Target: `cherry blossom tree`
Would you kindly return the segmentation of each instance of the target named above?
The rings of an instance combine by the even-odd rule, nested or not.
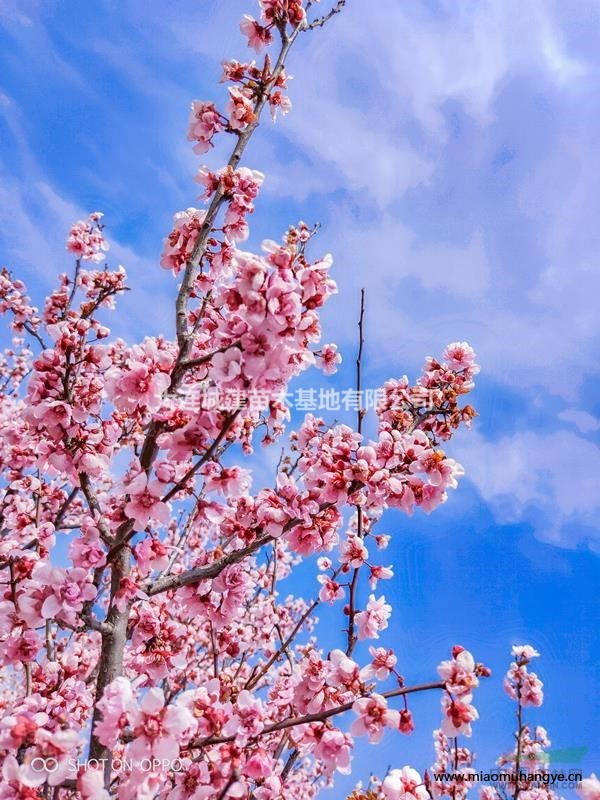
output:
[[[362,432],[367,410],[360,405],[354,427],[308,414],[292,432],[285,392],[293,378],[314,366],[331,375],[341,360],[336,345],[322,343],[319,311],[336,291],[330,256],[312,256],[315,230],[300,222],[256,253],[241,249],[264,175],[239,163],[265,112],[275,118],[290,111],[285,64],[290,48],[341,13],[345,0],[317,13],[314,0],[260,0],[260,19],[245,16],[239,27],[261,62],[224,62],[225,104],[193,100],[187,137],[198,155],[209,154],[216,136],[231,137],[231,157],[220,169],[198,166],[203,205],[176,213],[159,263],[173,274],[175,339],[147,336],[135,345],[111,337],[107,324],[128,284],[124,267],[106,264],[109,248],[100,211],[73,224],[65,244],[75,263],[38,311],[23,284],[4,267],[0,275],[0,309],[11,327],[13,344],[1,355],[0,460],[1,471],[0,608],[2,800],[168,798],[172,800],[313,798],[340,773],[350,772],[353,748],[363,742],[377,743],[388,729],[409,736],[415,727],[409,699],[418,692],[439,692],[442,723],[434,735],[436,762],[429,774],[404,765],[356,790],[351,797],[404,800],[466,796],[473,757],[463,744],[478,716],[472,695],[489,670],[460,645],[421,684],[408,685],[400,673],[400,655],[375,643],[393,612],[382,587],[394,574],[384,555],[389,538],[377,527],[385,509],[434,511],[464,471],[442,448],[459,426],[469,425],[476,412],[464,400],[478,371],[473,350],[464,342],[451,343],[438,358],[428,358],[416,382],[404,377],[387,380],[371,413],[372,437]],[[502,757],[502,764],[540,766],[547,735],[523,723],[522,708],[542,703],[541,682],[527,667],[536,651],[518,646],[504,686],[519,708],[516,749]],[[254,487],[250,467],[256,446],[280,448],[284,444],[272,486]],[[337,607],[345,642],[333,648],[316,626],[320,606]],[[314,566],[314,582],[303,597],[292,596],[283,583],[304,560]],[[517,781],[507,787],[514,800],[556,796],[550,789]],[[599,798],[594,776],[580,785],[584,800]],[[356,389],[361,390],[363,294]],[[481,800],[497,800],[497,790],[484,788]]]

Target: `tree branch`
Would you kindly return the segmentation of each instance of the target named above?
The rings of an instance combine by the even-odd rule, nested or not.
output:
[[[226,352],[228,349],[235,348],[241,348],[241,340],[237,340],[229,344],[226,344],[209,353],[193,359],[183,362],[180,366],[180,370],[188,370],[209,362],[215,355]]]
[[[61,524],[65,517],[69,508],[75,499],[79,491],[79,487],[74,487],[68,495],[57,513],[54,523],[55,528],[58,529],[61,527]]]
[[[220,184],[211,201],[190,258],[186,266],[176,302],[176,328],[179,350],[177,369],[188,357],[191,345],[187,324],[187,304],[197,274],[197,270],[203,254],[216,217],[225,199],[225,194]],[[258,126],[262,112],[267,101],[269,93],[276,83],[285,65],[285,60],[301,29],[299,25],[289,37],[283,31],[281,37],[281,47],[270,78],[257,98],[254,108],[255,121],[239,134],[238,140],[226,165],[233,169],[237,167],[251,137]]]
[[[208,461],[212,458],[219,445],[231,427],[241,410],[240,408],[228,416],[221,430],[210,446],[204,453],[200,459],[190,468],[177,484],[176,484],[162,497],[162,502],[167,502],[175,495],[184,488],[189,479]]]
[[[168,575],[155,581],[143,585],[143,591],[150,596],[172,589],[176,589],[218,576],[227,566],[237,563],[253,553],[272,540],[271,535],[263,535],[246,547],[232,552],[220,558],[205,566],[194,568],[177,575]]]
[[[351,701],[327,710],[299,717],[292,717],[265,727],[257,736],[262,736],[290,728],[315,722],[320,722],[350,710],[356,701],[362,698],[358,697]],[[401,687],[381,693],[381,696],[387,699],[435,689],[445,689],[445,682],[437,681],[406,687]],[[207,737],[196,742],[190,743],[189,748],[203,747],[235,741],[236,735],[225,737]],[[361,696],[370,697],[372,693]]]
[[[317,18],[312,22],[306,25],[305,30],[312,30],[319,27],[323,27],[329,20],[337,14],[340,13],[346,4],[346,0],[338,0],[335,6],[326,14],[319,18]]]
[[[276,661],[289,646],[303,625],[320,603],[318,599],[312,603],[298,621],[291,633],[267,662],[263,666],[256,675],[251,675],[244,688],[249,690],[253,689]]]
[[[103,540],[106,544],[110,544],[112,539],[110,531],[103,518],[101,507],[90,482],[89,477],[86,473],[80,473],[79,478],[82,491],[86,499],[89,508],[95,520]]]
[[[358,323],[359,333],[359,344],[356,362],[356,381],[358,402],[357,419],[357,431],[362,437],[362,425],[366,410],[362,407],[361,394],[362,378],[361,374],[364,339],[365,289],[362,287],[359,319]],[[353,572],[349,592],[348,623],[348,634],[346,655],[350,657],[357,643],[357,637],[355,631],[356,599],[356,594],[360,567],[356,567]],[[363,519],[361,506],[356,504],[357,522],[357,534],[359,538],[363,539]]]

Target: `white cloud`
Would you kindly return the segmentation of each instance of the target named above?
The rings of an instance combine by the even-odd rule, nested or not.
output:
[[[296,103],[296,117],[289,122],[293,138],[309,151],[313,150],[326,161],[334,158],[349,189],[356,188],[356,172],[371,173],[368,186],[377,185],[381,172],[379,161],[386,160],[389,174],[396,174],[396,197],[418,181],[426,181],[435,165],[424,155],[428,148],[414,145],[410,131],[416,122],[425,136],[445,142],[449,134],[443,109],[449,101],[456,101],[482,126],[494,120],[494,100],[507,81],[520,74],[545,75],[561,84],[585,75],[588,66],[567,52],[557,17],[549,4],[538,0],[525,5],[519,0],[474,3],[469,0],[446,0],[438,10],[429,10],[426,4],[397,3],[393,0],[381,0],[369,5],[368,14],[362,4],[349,4],[326,31],[319,31],[299,43],[303,55],[297,57],[299,83],[291,91]],[[378,198],[384,202],[388,196],[385,184]],[[357,153],[347,170],[347,155]]]
[[[560,420],[572,423],[582,433],[591,433],[600,429],[600,419],[583,410],[574,408],[569,408],[557,414]]]
[[[428,181],[433,171],[433,164],[405,139],[395,135],[382,116],[373,119],[359,110],[335,102],[330,93],[314,91],[315,76],[303,76],[301,88],[291,90],[297,114],[285,121],[285,132],[310,160],[307,170],[319,174],[324,170],[329,192],[339,185],[347,191],[369,198],[370,202],[384,208],[409,189]],[[393,124],[394,116],[388,121]],[[338,80],[343,83],[342,74]]]
[[[364,269],[356,271],[356,278],[368,278],[368,283],[377,293],[396,292],[403,280],[410,278],[426,289],[441,289],[453,296],[476,300],[489,288],[490,270],[481,231],[475,231],[467,241],[460,245],[448,242],[425,241],[392,215],[386,214],[379,223],[369,224],[359,218],[354,220],[354,224],[348,225],[348,209],[342,209],[340,222],[327,232],[336,240],[338,259],[347,264],[363,252],[365,256]]]
[[[586,439],[566,430],[545,435],[529,432],[518,433],[490,443],[475,431],[471,436],[461,437],[460,460],[465,468],[467,478],[472,481],[501,523],[527,522],[533,525],[537,536],[541,539],[561,546],[572,547],[589,538],[591,529],[597,529],[597,521],[600,510],[600,449]],[[600,532],[591,546],[600,550]]]

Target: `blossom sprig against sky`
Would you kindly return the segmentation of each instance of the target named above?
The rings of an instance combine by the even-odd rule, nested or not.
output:
[[[483,366],[472,401],[479,414],[468,434],[457,433],[451,449],[467,474],[449,456],[441,463],[419,458],[432,508],[460,476],[461,490],[429,520],[392,513],[377,539],[390,545],[373,566],[351,534],[341,563],[371,569],[356,619],[357,638],[376,637],[371,670],[379,679],[393,675],[397,655],[410,681],[461,640],[495,675],[477,688],[476,706],[458,700],[443,710],[447,719],[468,727],[475,711],[504,730],[511,714],[490,687],[502,672],[507,645],[528,640],[544,655],[544,718],[559,759],[579,758],[586,773],[598,766],[595,677],[599,484],[598,324],[598,181],[594,170],[597,133],[598,10],[591,2],[439,2],[348,2],[331,36],[307,38],[289,61],[241,170],[222,174],[227,126],[241,133],[253,120],[247,84],[258,76],[222,58],[261,59],[273,29],[247,17],[248,0],[78,4],[0,1],[3,68],[0,72],[0,228],[3,260],[25,280],[38,307],[77,254],[85,261],[81,287],[105,259],[125,265],[133,291],[122,294],[125,272],[103,274],[124,313],[110,320],[128,376],[106,373],[106,391],[122,419],[159,406],[174,353],[164,340],[156,346],[145,335],[175,336],[171,299],[202,223],[206,200],[223,181],[231,181],[226,238],[211,251],[211,268],[226,275],[234,243],[254,251],[298,219],[322,223],[310,252],[334,254],[338,297],[323,274],[318,279],[328,299],[321,315],[325,343],[312,358],[329,378],[298,374],[291,389],[316,393],[353,386],[359,288],[367,286],[365,387],[380,387],[390,375],[417,375],[423,353],[441,353],[446,343],[468,339]],[[416,787],[410,764],[429,764],[430,730],[439,723],[439,710],[415,696],[409,716],[397,717],[376,699],[358,707],[360,735],[377,739],[389,720],[409,737],[386,736],[354,763],[354,772],[399,765],[386,781],[390,798]],[[86,526],[51,573],[31,572],[31,598],[20,611],[31,626],[50,615],[67,626],[82,611],[91,590],[83,571],[103,567],[106,550],[95,526]],[[160,488],[183,477],[167,461],[186,452],[184,440],[175,442],[153,481],[132,470],[118,487],[136,531],[165,522],[170,507]],[[261,342],[253,337],[242,360],[235,330],[217,322],[224,350],[212,357],[213,374],[235,393],[239,377],[259,379]],[[292,594],[310,578],[323,607],[321,626],[340,625],[333,611],[341,590],[337,562],[289,580]],[[79,422],[68,404],[33,394],[31,422],[56,432]],[[248,489],[248,475],[229,464],[219,472],[208,465],[200,474],[216,493],[236,497]],[[167,569],[177,551],[154,540],[136,543],[135,559],[143,571]],[[343,476],[333,469],[322,486],[323,452],[305,455],[316,490],[343,497]],[[294,532],[295,551],[306,554],[327,543],[336,520],[327,517],[321,529]],[[249,587],[233,572],[220,582],[223,620]],[[9,284],[13,317],[42,335],[19,283]],[[349,742],[341,732],[312,745],[343,769]],[[156,738],[158,748],[185,741],[184,705]],[[153,681],[174,664],[170,648],[181,634],[176,626],[165,630],[165,662],[143,661]],[[28,657],[42,646],[34,630],[6,647],[9,659]],[[119,610],[144,599],[144,589],[125,581],[114,601]],[[277,458],[269,455],[257,464],[254,487],[271,484]],[[498,740],[476,738],[477,759],[491,765],[498,754]],[[162,718],[160,696],[129,709],[137,725],[146,713]],[[86,471],[102,470],[106,453],[98,446],[80,456]],[[278,354],[265,384],[290,377],[289,364]],[[283,403],[274,410],[268,437],[276,436],[290,412]],[[261,709],[242,699],[249,733],[261,720]],[[264,522],[273,531],[282,526],[278,508],[265,502]],[[15,386],[28,368],[28,354],[17,354],[11,369]],[[163,622],[163,611],[135,622],[146,632]],[[259,751],[249,769],[259,776],[269,760]],[[545,740],[534,725],[527,736],[532,751]],[[126,705],[126,690],[116,687],[112,712]],[[103,317],[89,332],[102,341],[108,333]],[[355,408],[341,409],[334,415],[353,426]],[[531,700],[542,699],[536,679],[527,679]],[[55,532],[41,525],[40,546],[49,545]],[[448,753],[443,731],[435,743],[440,760]],[[397,502],[403,512],[414,505],[407,491]],[[264,258],[276,258],[279,246],[270,243]],[[66,468],[60,452],[51,454],[55,467]],[[247,262],[246,289],[253,281],[251,261]],[[72,741],[52,743],[67,754]],[[66,554],[77,567],[65,573]],[[187,601],[202,604],[189,587]],[[221,298],[233,313],[235,298]],[[340,681],[344,665],[331,666]],[[100,791],[90,778],[89,797]],[[347,443],[331,440],[333,453]],[[506,684],[514,687],[519,664]]]

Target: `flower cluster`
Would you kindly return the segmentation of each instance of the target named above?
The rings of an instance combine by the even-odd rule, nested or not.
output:
[[[187,136],[188,140],[196,143],[193,149],[196,154],[205,154],[212,145],[212,140],[214,135],[225,129],[225,124],[214,103],[194,100],[191,106],[191,110]]]
[[[192,208],[176,213],[173,219],[173,229],[165,240],[161,260],[161,266],[166,269],[171,269],[176,276],[192,257],[205,216],[205,211]]]
[[[449,403],[443,402],[438,406],[429,406],[426,411],[413,407],[405,412],[406,417],[410,417],[410,423],[400,428],[383,415],[376,441],[364,443],[347,425],[326,428],[324,420],[309,415],[296,437],[301,454],[299,465],[302,472],[305,485],[321,494],[326,502],[356,502],[377,517],[387,507],[397,507],[410,514],[416,505],[429,513],[447,499],[446,489],[457,487],[457,479],[463,472],[462,467],[437,447],[436,420],[442,427],[447,416],[453,413]],[[446,367],[443,386],[457,374]]]
[[[478,713],[471,703],[473,690],[479,685],[479,676],[489,676],[490,672],[484,665],[475,662],[471,653],[458,645],[453,648],[451,660],[443,661],[438,668],[438,673],[444,682],[447,692],[442,698],[442,708],[444,717],[441,728],[443,734],[449,737],[455,737],[459,735],[471,736],[471,722],[478,719]]]
[[[253,202],[257,196],[264,177],[260,172],[243,167],[236,170],[227,167],[213,174],[205,168],[201,169],[196,179],[200,183],[205,187],[204,199],[209,199],[218,189],[227,202],[227,207],[224,218],[223,233],[227,242],[232,243],[242,241],[248,238],[249,232],[246,216],[254,211]]]
[[[228,88],[228,98],[225,109],[225,114],[221,114],[213,102],[198,100],[192,101],[187,134],[188,141],[194,142],[193,152],[201,155],[207,153],[213,145],[213,137],[222,132],[239,134],[258,121],[257,111],[260,103],[266,98],[274,120],[279,109],[285,115],[291,108],[291,100],[284,94],[289,79],[283,66],[276,71],[272,71],[268,55],[262,67],[257,66],[254,62],[224,61],[223,66],[223,80],[234,84]],[[261,23],[249,15],[244,15],[239,28],[248,40],[248,46],[258,53],[273,43],[273,28],[291,25],[296,28],[306,17],[301,3],[296,0],[292,2],[278,0],[263,4]]]
[[[377,409],[382,427],[402,431],[409,431],[414,427],[416,418],[422,420],[419,427],[441,441],[449,439],[456,428],[463,423],[469,426],[476,413],[471,405],[459,406],[459,398],[473,390],[473,378],[479,371],[473,349],[465,342],[454,342],[445,348],[440,362],[432,358],[427,359],[421,376],[412,387],[406,376],[399,380],[389,380],[384,385],[385,395]]]
[[[263,19],[268,25],[279,25],[288,23],[295,27],[301,24],[306,18],[306,12],[302,0],[259,0]]]
[[[543,702],[543,685],[536,674],[528,671],[528,665],[532,659],[539,656],[538,652],[528,644],[524,646],[513,646],[512,651],[515,660],[511,664],[504,680],[504,687],[509,697],[518,702],[520,706],[541,706]]]
[[[66,244],[67,250],[72,253],[79,259],[86,261],[100,262],[104,260],[104,253],[110,248],[103,234],[103,226],[100,221],[104,215],[100,212],[92,212],[86,220],[79,220],[72,225]]]

